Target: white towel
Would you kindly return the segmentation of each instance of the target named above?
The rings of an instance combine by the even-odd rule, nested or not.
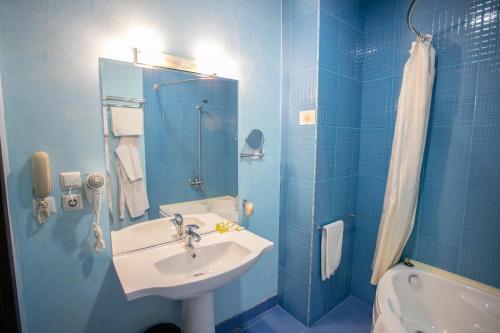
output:
[[[397,316],[391,313],[386,312],[380,314],[374,326],[373,333],[407,333],[407,330],[406,330]]]
[[[340,263],[341,258],[343,234],[344,222],[340,220],[333,223],[331,223],[323,227],[322,231],[321,248],[321,269],[322,281],[324,281],[334,274]]]
[[[115,136],[135,136],[143,134],[143,110],[139,108],[115,107],[111,107],[112,123],[112,131]]]
[[[130,181],[134,181],[143,178],[142,168],[139,153],[137,138],[135,137],[122,137],[119,142],[118,146],[115,150],[116,154],[122,165],[124,170]]]

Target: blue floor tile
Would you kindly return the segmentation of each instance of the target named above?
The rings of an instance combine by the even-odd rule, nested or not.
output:
[[[297,333],[301,333],[306,331],[306,327],[302,324],[296,319],[280,307],[277,306],[265,312],[265,313],[260,316],[260,320],[252,321],[250,325],[246,326],[245,324],[242,325],[244,333],[271,333],[278,332]]]
[[[369,333],[371,328],[371,307],[363,302],[351,296],[329,312],[311,327],[307,332],[314,333],[325,333],[329,332],[342,333]]]
[[[366,333],[370,333],[371,323],[371,306],[352,296],[345,300],[329,312],[311,327],[307,328],[282,308],[278,306],[276,306],[265,312],[249,320],[231,332],[233,333],[279,333],[283,332],[288,333]]]

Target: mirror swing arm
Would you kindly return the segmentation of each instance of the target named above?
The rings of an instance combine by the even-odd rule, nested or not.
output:
[[[245,140],[245,144],[240,153],[240,158],[249,158],[262,159],[264,156],[263,147],[265,140],[264,136],[261,130],[257,129],[253,129],[248,135]]]

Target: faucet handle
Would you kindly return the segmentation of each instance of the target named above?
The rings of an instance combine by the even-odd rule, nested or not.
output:
[[[175,213],[174,216],[174,218],[170,219],[171,222],[177,225],[181,225],[183,222],[183,218],[181,214],[177,213]]]
[[[187,234],[188,233],[193,231],[199,229],[199,226],[194,224],[189,224],[185,226],[185,230]]]

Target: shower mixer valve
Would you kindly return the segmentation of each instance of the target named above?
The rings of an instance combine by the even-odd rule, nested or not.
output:
[[[196,176],[196,177],[188,179],[188,182],[191,187],[197,191],[204,191],[205,189],[203,181],[201,178],[201,177]]]

